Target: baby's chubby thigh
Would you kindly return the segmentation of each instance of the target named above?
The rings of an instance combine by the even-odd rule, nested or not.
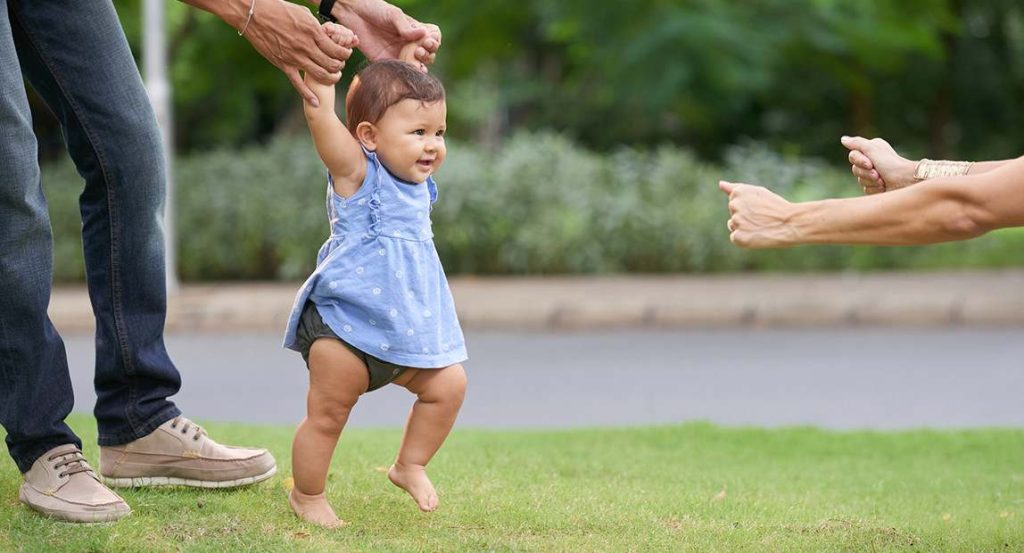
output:
[[[309,366],[308,418],[329,432],[340,431],[360,396],[367,390],[369,383],[368,372],[364,363],[338,340],[331,338],[319,338],[310,347]]]

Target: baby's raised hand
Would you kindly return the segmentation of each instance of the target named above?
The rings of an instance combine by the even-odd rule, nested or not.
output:
[[[331,22],[327,22],[323,24],[323,28],[330,40],[344,49],[345,56],[342,62],[342,70],[346,61],[351,55],[352,49],[358,46],[359,40],[357,36],[349,29],[339,24]]]
[[[400,51],[398,59],[414,65],[419,70],[424,73],[428,72],[427,65],[421,62],[417,56],[417,52],[422,49],[418,43],[412,42],[404,46]]]

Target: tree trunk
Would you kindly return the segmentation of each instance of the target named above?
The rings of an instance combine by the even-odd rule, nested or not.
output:
[[[951,142],[953,111],[953,76],[956,70],[955,58],[959,41],[959,33],[947,30],[942,33],[941,39],[943,54],[944,70],[936,91],[932,106],[930,121],[930,155],[937,159],[948,159],[951,155]],[[952,0],[951,7],[958,20],[964,21],[964,0]]]

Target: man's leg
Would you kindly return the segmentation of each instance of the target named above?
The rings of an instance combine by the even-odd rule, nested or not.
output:
[[[19,491],[19,501],[44,514],[65,521],[94,522],[118,520],[131,512],[121,498],[100,484],[80,451],[81,443],[63,421],[74,405],[64,347],[47,315],[52,267],[52,242],[46,204],[40,188],[35,139],[31,129],[30,114],[15,48],[8,0],[0,0],[0,137],[0,236],[0,407],[0,422],[7,431],[8,449],[25,477]]]
[[[159,135],[154,114],[110,0],[81,0],[56,4],[31,0],[7,0],[13,3],[12,26],[23,71],[60,119],[72,158],[87,183],[81,199],[87,280],[97,322],[97,353],[95,385],[98,397],[95,413],[99,430],[101,476],[111,486],[188,485],[207,487],[234,487],[267,479],[276,472],[276,463],[267,450],[225,447],[211,440],[201,428],[188,421],[168,398],[180,389],[180,376],[167,354],[163,339],[166,304],[164,243],[162,221],[165,196],[165,175]]]
[[[88,287],[97,322],[95,385],[98,397],[95,409],[101,445],[120,445],[148,435],[161,424],[181,414],[168,397],[178,392],[181,377],[167,354],[163,340],[166,305],[164,248],[162,222],[165,193],[164,166],[157,123],[133,58],[111,3],[103,0],[83,0],[60,3],[10,0],[15,42],[24,73],[60,120],[72,159],[87,183],[80,199]]]
[[[6,442],[11,455],[22,472],[27,472],[37,458],[58,445],[73,444],[80,448],[81,442],[64,422],[74,403],[63,343],[47,316],[52,274],[52,240],[46,202],[40,187],[36,141],[32,129],[30,111],[14,45],[6,0],[0,0],[0,153],[0,423],[7,432]]]

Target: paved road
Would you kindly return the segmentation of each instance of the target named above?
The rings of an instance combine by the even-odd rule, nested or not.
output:
[[[1024,426],[1024,333],[1019,329],[946,328],[925,330],[885,329],[658,331],[636,330],[575,333],[473,332],[468,334],[470,390],[459,424],[465,427],[557,427],[643,424],[703,420],[732,425],[812,425],[833,428]],[[184,388],[176,399],[185,412],[193,418],[294,424],[304,413],[305,371],[298,354],[280,349],[278,334],[242,335],[171,335],[167,343],[184,376]],[[354,410],[353,426],[394,426],[402,424],[412,398],[401,388],[392,387],[367,395]],[[79,411],[90,411],[95,396],[91,389],[93,351],[90,337],[78,335],[67,339]]]

